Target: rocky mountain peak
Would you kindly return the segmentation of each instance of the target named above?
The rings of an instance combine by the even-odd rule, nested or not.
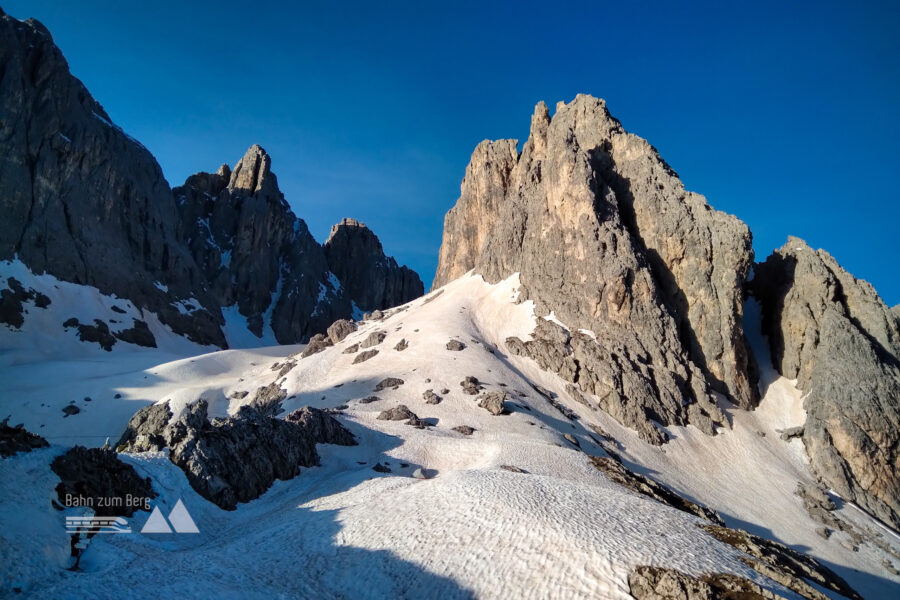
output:
[[[249,148],[241,159],[231,171],[228,187],[230,190],[244,192],[251,195],[260,195],[270,198],[284,199],[278,187],[277,180],[271,169],[271,158],[261,146],[254,144]]]
[[[762,306],[763,328],[769,340],[774,367],[785,377],[797,380],[797,385],[807,393],[803,404],[808,416],[801,435],[815,473],[845,499],[851,500],[894,527],[900,527],[900,479],[896,469],[900,456],[900,335],[900,324],[869,283],[851,276],[825,250],[815,250],[800,238],[792,237],[756,268],[750,287]]]
[[[365,229],[368,233],[368,229],[365,223],[360,222],[356,219],[345,217],[331,227],[328,239],[326,240],[326,244],[337,235],[337,236],[346,234],[346,229],[358,229],[360,230]]]
[[[535,107],[529,137],[520,156],[514,139],[479,143],[467,168],[457,205],[447,214],[435,288],[472,269],[493,283],[518,272],[525,297],[535,301],[540,314],[554,313],[573,333],[581,328],[594,332],[597,346],[586,341],[568,376],[575,384],[606,399],[608,411],[657,442],[658,435],[644,426],[648,420],[663,424],[692,422],[710,432],[724,421],[711,399],[710,391],[719,391],[741,406],[752,406],[758,398],[741,323],[743,295],[742,285],[753,259],[748,228],[734,217],[710,209],[701,196],[687,192],[675,174],[647,142],[626,132],[600,99],[581,94],[571,103],[559,105],[552,118],[544,102]],[[612,371],[603,353],[616,348]],[[667,366],[647,370],[641,364]]]
[[[351,218],[345,218],[331,228],[330,234],[323,247],[330,271],[338,277],[347,293],[357,307],[367,311],[380,310],[406,302],[423,294],[424,286],[417,274],[407,267],[398,265],[394,258],[386,256],[380,240],[365,224]]]

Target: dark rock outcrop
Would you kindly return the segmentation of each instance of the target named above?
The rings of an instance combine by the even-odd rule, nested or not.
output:
[[[32,19],[22,22],[0,13],[0,184],[0,261],[17,257],[35,273],[48,273],[62,280],[90,286],[131,301],[138,309],[153,312],[174,331],[200,344],[226,347],[221,308],[235,305],[257,337],[270,327],[279,343],[297,343],[325,330],[334,320],[352,316],[352,299],[364,309],[387,308],[421,295],[423,287],[417,275],[383,254],[379,240],[366,227],[347,221],[332,236],[327,251],[312,237],[305,223],[291,212],[277,185],[269,156],[254,144],[232,170],[224,165],[215,173],[197,173],[173,192],[149,151],[115,125],[99,103],[69,71],[67,63],[44,26]],[[21,299],[0,290],[0,321],[12,327],[21,327]],[[145,330],[123,334],[136,342],[151,345]],[[328,268],[333,263],[353,293]]]
[[[127,499],[151,499],[157,497],[149,478],[141,478],[132,466],[122,462],[113,451],[106,448],[86,448],[77,445],[65,453],[55,458],[51,464],[51,468],[62,481],[55,487],[60,505],[67,506],[67,497],[77,498],[80,505],[91,506],[97,516],[130,516],[137,510],[144,509],[145,503],[129,503]]]
[[[331,275],[322,247],[315,241],[303,220],[294,215],[279,189],[269,156],[259,145],[253,145],[232,170],[224,165],[215,173],[198,173],[188,178],[184,185],[173,190],[179,211],[181,232],[195,260],[208,282],[210,292],[222,307],[237,304],[239,312],[247,318],[249,330],[261,337],[264,329],[270,327],[279,343],[290,343],[308,339],[312,334],[323,332],[337,319],[351,315],[351,306],[338,280]]]
[[[797,380],[798,387],[806,393],[804,402],[807,418],[801,433],[814,473],[845,499],[851,501],[896,528],[900,528],[900,401],[900,325],[871,285],[850,275],[825,251],[812,249],[800,239],[792,238],[756,268],[751,290],[762,306],[764,332],[768,336],[774,365],[783,376]]]
[[[806,598],[817,600],[826,600],[829,598],[806,582],[810,582],[854,600],[862,600],[861,596],[857,593],[839,576],[821,563],[782,544],[753,535],[744,531],[716,525],[702,524],[701,528],[719,541],[731,545],[747,555],[744,562],[759,572]]]
[[[586,358],[585,371],[597,396],[618,395],[609,405],[627,405],[646,421],[677,425],[694,423],[711,434],[716,424],[726,424],[709,393],[714,389],[725,393],[741,406],[752,406],[756,401],[741,324],[743,294],[742,283],[753,261],[748,228],[734,217],[711,210],[702,197],[686,191],[676,175],[646,141],[627,133],[608,112],[602,100],[580,95],[571,104],[559,104],[552,120],[544,103],[536,106],[529,137],[519,155],[514,139],[481,143],[472,155],[457,204],[447,215],[435,288],[472,269],[492,284],[518,272],[524,298],[535,300],[539,315],[552,312],[573,331],[586,328],[596,334],[578,339]],[[580,383],[580,371],[571,378]]]
[[[45,439],[39,435],[27,431],[22,424],[11,426],[8,425],[8,419],[4,419],[0,424],[0,456],[5,458],[16,454],[19,452],[29,452],[35,449],[47,447],[49,445]]]
[[[356,444],[353,436],[331,416],[312,408],[304,408],[290,414],[283,420],[267,416],[251,406],[243,406],[235,416],[208,421],[206,400],[200,400],[187,408],[179,418],[170,423],[172,415],[167,404],[156,404],[143,408],[133,416],[117,446],[120,451],[134,452],[157,451],[169,447],[171,461],[184,471],[190,484],[197,493],[226,510],[233,510],[239,502],[247,502],[261,496],[276,479],[291,479],[300,473],[300,468],[319,465],[315,443]]]
[[[711,573],[698,576],[693,576],[671,568],[648,566],[638,566],[628,576],[629,592],[635,600],[729,600],[738,598],[742,600],[783,600],[781,596],[775,595],[747,578],[725,573]]]
[[[50,299],[42,293],[33,289],[26,290],[18,280],[13,277],[9,277],[6,282],[8,288],[0,290],[0,324],[5,324],[15,328],[20,328],[24,323],[24,314],[26,310],[24,303],[29,302],[38,308],[45,308],[51,304]]]
[[[649,497],[657,501],[682,511],[690,513],[718,525],[724,526],[724,522],[715,511],[701,504],[690,501],[677,494],[665,486],[648,477],[635,473],[624,466],[616,456],[610,453],[610,457],[591,456],[590,460],[592,465],[612,481],[626,488]]]
[[[203,285],[203,277],[178,236],[175,201],[154,156],[113,124],[104,109],[69,71],[67,63],[45,27],[33,19],[22,22],[0,13],[0,166],[0,261],[17,257],[36,273],[48,273],[65,281],[97,287],[102,292],[130,299],[136,306],[154,312],[175,331],[199,343],[225,346],[218,307]],[[193,298],[199,304],[193,312],[180,312],[173,302]]]
[[[418,275],[406,266],[399,266],[395,259],[385,255],[380,241],[366,225],[355,220],[346,218],[333,226],[324,246],[324,250],[329,269],[336,275],[343,285],[349,298],[361,309],[370,311],[387,309],[410,301],[423,295],[425,287]]]

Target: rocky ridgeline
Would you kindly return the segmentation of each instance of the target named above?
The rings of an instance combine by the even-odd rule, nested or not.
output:
[[[354,301],[361,310],[372,311],[400,304],[421,295],[424,287],[416,274],[385,255],[375,235],[369,231],[323,246],[315,241],[304,222],[291,212],[271,170],[271,159],[260,146],[252,146],[232,170],[225,165],[215,173],[197,173],[172,192],[150,151],[115,126],[103,108],[69,71],[67,63],[44,26],[32,19],[22,22],[0,12],[0,104],[3,108],[0,142],[0,260],[19,259],[35,273],[48,273],[62,280],[92,286],[157,314],[163,323],[197,343],[226,347],[221,308],[236,305],[255,335],[270,325],[278,342],[291,343],[307,339],[337,319],[352,316]],[[346,220],[336,228],[352,228]]]
[[[757,267],[750,286],[763,307],[763,328],[769,339],[774,365],[785,377],[798,380],[797,386],[807,393],[803,404],[808,416],[801,433],[814,472],[844,499],[852,501],[894,527],[900,529],[900,418],[900,323],[895,312],[886,306],[871,285],[848,274],[827,252],[810,248],[803,240],[792,238]]]
[[[463,179],[459,201],[447,214],[434,289],[471,270],[493,283],[519,272],[522,299],[534,300],[538,314],[556,317],[540,320],[530,339],[509,338],[504,342],[508,353],[527,357],[569,382],[567,389],[578,402],[596,405],[652,443],[663,443],[668,437],[657,425],[693,425],[710,434],[728,424],[710,392],[719,392],[740,408],[752,409],[758,401],[757,372],[743,330],[743,303],[749,291],[760,301],[775,367],[806,393],[807,424],[796,436],[802,436],[814,471],[825,484],[891,525],[900,528],[900,480],[896,468],[900,443],[900,307],[888,308],[870,285],[849,275],[824,251],[814,251],[796,238],[755,268],[755,276],[748,282],[753,259],[750,230],[738,218],[713,210],[701,196],[685,190],[677,176],[647,141],[626,132],[601,100],[580,94],[571,104],[559,103],[552,119],[544,102],[536,106],[528,139],[519,154],[516,140],[484,141],[476,147]]]
[[[552,120],[545,104],[540,103],[533,114],[530,135],[519,155],[515,139],[480,143],[466,171],[458,204],[447,214],[435,288],[472,269],[494,283],[518,271],[525,297],[534,300],[541,315],[553,312],[568,328],[592,330],[597,339],[585,339],[577,367],[591,379],[590,391],[604,399],[603,404],[627,423],[635,423],[626,413],[639,413],[641,420],[678,425],[697,423],[707,430],[725,422],[710,393],[722,391],[742,407],[753,407],[758,397],[749,375],[747,346],[740,328],[743,296],[741,284],[753,261],[749,229],[736,218],[710,209],[702,197],[686,191],[677,176],[646,141],[625,132],[599,99],[579,95],[571,104],[559,104]],[[644,439],[658,440],[664,436],[644,429]]]

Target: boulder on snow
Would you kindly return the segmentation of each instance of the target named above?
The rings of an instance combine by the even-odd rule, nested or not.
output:
[[[387,334],[383,331],[376,331],[369,334],[360,344],[360,348],[367,348],[378,345],[383,342]]]
[[[401,404],[393,408],[381,412],[377,417],[378,420],[385,420],[398,421],[403,420],[418,419],[417,415],[410,410],[406,405]]]
[[[478,406],[485,409],[493,415],[500,415],[507,411],[506,402],[509,398],[509,394],[504,391],[494,391],[483,393],[478,399],[479,401]]]
[[[452,351],[462,351],[467,346],[463,343],[458,340],[453,339],[453,340],[448,341],[446,345],[446,349]]]
[[[469,436],[473,434],[476,430],[470,426],[464,425],[459,425],[461,426],[456,426],[451,429],[463,435]]]
[[[355,357],[354,356],[353,364],[358,364],[367,361],[375,356],[380,352],[376,349],[370,349],[364,351],[360,353]]]
[[[479,381],[476,377],[472,376],[466,376],[460,383],[464,393],[470,395],[477,395],[479,391],[483,389],[483,385],[480,385]]]
[[[434,393],[433,389],[427,389],[423,394],[423,398],[427,404],[438,404],[442,401],[441,397]]]
[[[307,345],[301,353],[301,358],[305,358],[312,355],[320,352],[333,345],[331,339],[325,335],[320,333],[311,337]]]
[[[327,335],[333,344],[337,344],[353,332],[357,330],[357,324],[353,321],[345,319],[339,319],[327,328]]]
[[[374,391],[378,392],[389,388],[396,389],[401,385],[405,384],[404,380],[397,378],[393,377],[389,377],[380,381],[375,387]]]

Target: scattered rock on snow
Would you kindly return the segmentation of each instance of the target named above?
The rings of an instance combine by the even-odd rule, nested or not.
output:
[[[414,419],[418,419],[417,415],[411,411],[409,409],[406,405],[401,404],[393,408],[381,412],[377,417],[378,420],[387,420],[396,421]]]
[[[396,389],[396,388],[405,383],[404,380],[398,378],[392,377],[381,380],[375,387],[374,391],[378,392],[390,388]]]
[[[397,351],[402,351],[408,348],[408,344],[407,339],[403,338],[395,345],[394,349]]]
[[[469,426],[465,425],[461,425],[452,428],[452,430],[457,432],[463,435],[469,436],[473,434],[476,430]]]
[[[378,345],[383,342],[386,337],[386,333],[383,331],[376,331],[369,334],[360,344],[360,348],[367,348]]]
[[[351,333],[357,330],[357,324],[353,321],[345,319],[339,319],[327,328],[327,334],[332,343],[336,344],[343,340]]]
[[[353,360],[353,364],[358,364],[364,362],[377,355],[380,352],[376,349],[370,349],[362,352],[357,355]]]
[[[379,401],[381,400],[378,396],[373,395],[359,399],[360,404],[366,404]]]
[[[479,401],[478,406],[485,409],[493,415],[500,415],[507,411],[506,402],[509,398],[508,392],[503,391],[492,391],[481,394],[478,399]]]
[[[301,358],[305,358],[312,355],[320,352],[333,345],[331,339],[325,335],[320,333],[311,337],[307,345],[301,353]]]
[[[73,415],[77,414],[81,412],[79,408],[75,404],[71,404],[63,407],[62,411],[66,416],[63,418]]]
[[[442,398],[436,394],[434,392],[432,389],[427,389],[423,394],[423,398],[427,404],[439,404],[442,400]]]
[[[527,471],[519,467],[511,465],[500,465],[499,467],[500,469],[516,473],[527,474]]]
[[[804,431],[804,426],[800,425],[802,426],[798,426],[787,428],[782,430],[778,430],[779,436],[782,441],[789,441],[795,438],[802,438]]]
[[[477,395],[480,390],[484,389],[477,378],[473,376],[466,376],[460,383],[464,393],[470,395]]]
[[[450,340],[446,345],[447,350],[454,351],[462,351],[467,346],[463,343],[458,340]]]
[[[359,349],[359,343],[354,343],[343,350],[342,354],[351,354],[357,352]]]

